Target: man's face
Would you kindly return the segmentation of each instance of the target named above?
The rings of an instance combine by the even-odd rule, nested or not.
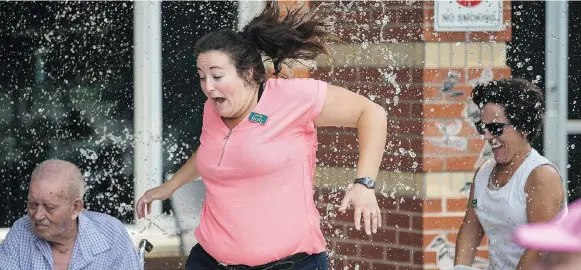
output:
[[[79,214],[75,206],[79,203],[80,199],[76,198],[72,195],[65,182],[61,180],[39,179],[33,179],[30,184],[28,198],[27,212],[32,222],[32,229],[38,236],[48,241],[53,241],[66,234]]]
[[[548,252],[543,258],[543,259],[538,262],[533,269],[536,270],[576,270],[580,269],[581,263],[581,253],[561,252]]]

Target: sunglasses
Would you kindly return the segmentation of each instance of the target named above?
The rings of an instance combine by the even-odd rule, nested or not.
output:
[[[479,122],[475,122],[476,129],[479,134],[481,135],[485,135],[485,131],[488,130],[491,134],[491,135],[495,137],[499,137],[503,135],[504,127],[507,126],[512,125],[508,123],[488,123],[486,124],[481,121],[477,121]]]

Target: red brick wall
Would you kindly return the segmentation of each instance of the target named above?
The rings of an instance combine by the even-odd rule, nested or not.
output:
[[[468,148],[460,150],[440,147],[433,143],[432,138],[442,136],[437,123],[451,119],[463,119],[468,97],[471,90],[470,82],[480,76],[484,68],[471,66],[456,66],[448,68],[396,65],[392,67],[352,67],[318,68],[313,70],[297,69],[292,71],[294,76],[321,79],[367,96],[374,95],[374,101],[384,106],[388,114],[388,143],[381,169],[388,171],[415,172],[426,176],[440,172],[471,172],[484,144],[466,119],[457,135],[468,139]],[[329,245],[331,269],[436,269],[436,251],[429,246],[436,237],[445,237],[453,245],[465,211],[467,195],[447,196],[432,198],[395,195],[393,198],[378,194],[384,225],[376,235],[368,236],[354,229],[352,212],[343,215],[336,212],[344,193],[331,188],[317,187],[314,197],[322,217],[322,226]],[[335,33],[346,42],[363,46],[368,43],[394,44],[399,43],[454,42],[468,43],[510,40],[511,26],[500,32],[489,32],[434,33],[433,28],[433,1],[403,1],[307,1],[308,8],[317,8],[322,16],[335,19]],[[319,129],[318,165],[324,167],[353,167],[357,160],[356,130],[340,128]],[[461,96],[442,95],[440,88],[449,71],[456,71],[461,75],[454,90],[464,92]],[[397,91],[391,84],[381,80],[380,68],[394,73],[397,84],[401,87],[398,104],[383,102],[388,98],[392,101]],[[498,67],[492,70],[495,78],[509,77],[511,73],[509,67]],[[505,20],[510,22],[510,2],[505,2]],[[488,258],[484,238],[482,248],[477,256]],[[413,151],[414,155],[401,154],[400,150]],[[298,5],[296,1],[280,1],[294,6]]]
[[[382,164],[382,169],[419,172],[442,171],[473,171],[473,166],[484,143],[470,126],[465,122],[461,136],[470,137],[469,149],[458,151],[433,146],[425,137],[441,135],[434,125],[434,120],[454,118],[461,118],[471,89],[469,82],[479,77],[483,69],[461,67],[457,69],[443,68],[385,67],[381,71],[376,67],[349,67],[319,68],[312,71],[311,77],[324,80],[367,96],[374,95],[376,102],[383,105],[387,111],[389,134],[387,151]],[[335,33],[343,40],[352,44],[375,43],[392,43],[448,41],[471,42],[485,40],[510,40],[511,27],[499,32],[433,32],[433,1],[345,1],[325,2],[311,1],[310,6],[318,8],[322,18],[330,18],[335,21]],[[322,165],[337,166],[354,166],[357,150],[353,145],[355,132],[347,129],[327,128],[319,130],[322,136],[318,157]],[[445,97],[439,94],[442,83],[451,69],[460,72],[461,77],[455,90],[462,90],[464,95],[457,97]],[[383,81],[380,72],[387,70],[394,73],[397,84],[401,87],[398,105],[384,103],[385,98],[393,100],[396,90],[394,86]],[[496,79],[510,76],[510,68],[492,70]],[[505,20],[510,21],[510,4],[506,2]],[[399,149],[412,150],[416,156],[398,153]],[[385,24],[377,24],[381,20],[387,20]]]
[[[397,196],[391,197],[380,196],[378,200],[382,213],[382,221],[384,225],[379,229],[377,234],[369,236],[363,232],[355,229],[353,223],[353,212],[338,213],[337,209],[344,195],[342,191],[325,188],[319,188],[315,193],[315,198],[319,211],[323,215],[322,228],[327,241],[330,258],[331,269],[388,269],[438,269],[423,265],[436,265],[437,249],[430,246],[435,238],[442,235],[454,245],[457,237],[457,231],[460,227],[467,204],[467,198],[451,198],[423,199]],[[489,257],[486,245],[486,237],[483,238],[481,248],[477,251],[477,256],[485,259]]]
[[[363,68],[336,68],[332,74],[328,68],[319,68],[313,71],[311,75],[314,78],[325,80],[366,96],[375,95],[375,101],[386,109],[388,116],[388,131],[390,135],[381,168],[387,170],[399,169],[405,171],[414,170],[414,162],[418,164],[415,170],[421,170],[421,160],[422,146],[421,142],[422,124],[422,108],[421,101],[422,97],[421,72],[410,68],[403,68],[395,70],[397,81],[401,88],[399,96],[399,104],[395,105],[385,103],[386,98],[393,100],[395,93],[395,87],[380,81],[381,75],[376,67]],[[334,128],[325,128],[319,130],[320,138],[320,145],[317,157],[322,164],[330,166],[347,166],[352,167],[356,162],[357,155],[356,131],[352,129]],[[400,148],[414,151],[418,156],[403,155],[399,152]]]
[[[425,206],[422,200],[415,200],[411,198],[389,197],[380,196],[379,201],[382,212],[383,225],[376,234],[369,236],[363,231],[356,230],[353,225],[353,211],[348,211],[344,214],[338,214],[337,209],[345,193],[325,188],[319,188],[315,194],[318,208],[323,217],[322,228],[329,245],[331,269],[382,269],[394,269],[398,266],[402,269],[422,269],[423,239],[422,229],[424,224],[421,214]]]

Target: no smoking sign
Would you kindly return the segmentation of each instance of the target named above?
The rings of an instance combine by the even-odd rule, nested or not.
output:
[[[460,5],[468,7],[472,7],[477,5],[481,3],[483,1],[479,0],[457,0],[457,1]]]
[[[502,0],[436,0],[434,4],[434,31],[447,31],[451,32],[456,31],[498,31],[503,30],[503,5]]]

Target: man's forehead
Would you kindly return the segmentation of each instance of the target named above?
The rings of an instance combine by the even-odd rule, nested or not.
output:
[[[36,179],[31,182],[29,189],[29,196],[33,199],[51,199],[49,198],[57,199],[61,199],[66,198],[67,193],[66,192],[64,181],[56,179],[57,180],[41,179]]]

